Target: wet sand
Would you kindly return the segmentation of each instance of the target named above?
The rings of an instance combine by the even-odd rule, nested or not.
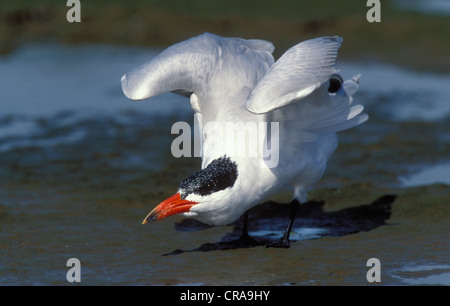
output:
[[[378,144],[390,148],[391,154],[373,155],[370,170],[358,165],[368,157],[364,154],[357,158],[353,155],[353,167],[344,157],[356,151],[373,152],[372,145],[355,147],[351,139],[361,133],[357,128],[347,142],[345,136],[321,183],[310,193],[309,202],[302,206],[294,225],[292,246],[288,249],[268,249],[263,246],[231,248],[228,241],[238,238],[242,222],[223,227],[211,228],[177,216],[144,225],[140,222],[156,204],[173,194],[181,180],[198,169],[200,160],[191,158],[174,159],[169,153],[171,138],[165,131],[177,118],[150,119],[136,113],[127,115],[140,125],[132,125],[96,119],[82,121],[70,128],[79,129],[82,125],[90,136],[78,142],[47,147],[26,147],[2,153],[1,176],[0,230],[0,285],[66,285],[67,260],[74,257],[81,260],[82,285],[177,285],[181,284],[212,285],[368,285],[366,261],[370,258],[378,258],[381,263],[381,285],[448,284],[449,269],[450,195],[448,185],[438,184],[419,187],[394,187],[397,177],[405,168],[400,158],[385,169],[383,155],[395,156],[406,144],[398,141]],[[286,226],[290,193],[283,191],[250,211],[249,233],[262,242],[277,238]],[[48,128],[48,137],[55,137],[56,128]],[[151,150],[155,144],[160,146],[160,151]],[[115,136],[106,137],[102,130]],[[138,155],[141,160],[130,164]]]
[[[366,279],[368,258],[378,258],[381,263],[381,285],[407,285],[420,278],[424,279],[421,284],[433,284],[433,278],[445,277],[436,284],[448,284],[449,266],[449,200],[448,186],[438,185],[398,190],[389,190],[357,185],[347,186],[343,188],[316,190],[312,197],[315,201],[304,204],[294,224],[294,232],[306,228],[325,228],[325,232],[315,237],[298,236],[289,249],[268,249],[263,246],[235,248],[226,248],[226,242],[239,236],[240,222],[226,227],[205,228],[180,216],[145,225],[139,223],[156,201],[151,200],[148,184],[133,184],[132,188],[125,186],[111,192],[111,199],[108,199],[109,188],[105,185],[102,190],[73,190],[65,193],[40,186],[28,186],[7,197],[18,206],[1,204],[0,208],[1,228],[1,250],[2,266],[0,279],[2,285],[66,285],[66,261],[73,257],[81,259],[82,285],[168,285],[191,284],[214,285],[369,285]],[[288,211],[287,206],[273,202],[267,202],[250,211],[250,236],[262,230],[275,233],[286,226]],[[255,239],[262,241],[277,238],[267,235]],[[434,267],[430,270],[422,270],[423,266]],[[157,198],[165,198],[165,193]]]

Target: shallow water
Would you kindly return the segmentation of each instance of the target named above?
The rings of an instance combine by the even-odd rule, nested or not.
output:
[[[0,114],[0,284],[66,285],[67,259],[75,257],[81,260],[82,284],[134,284],[163,285],[189,284],[222,285],[261,285],[366,284],[367,258],[378,257],[382,264],[382,284],[448,284],[449,248],[449,182],[445,172],[426,171],[436,165],[448,165],[450,148],[449,75],[411,71],[378,63],[339,63],[338,67],[346,77],[362,72],[361,88],[354,99],[366,107],[371,120],[357,128],[340,134],[340,146],[330,161],[326,174],[311,194],[309,203],[304,205],[294,225],[291,249],[285,250],[260,247],[234,248],[228,241],[238,237],[242,222],[215,229],[177,216],[143,226],[141,221],[154,205],[174,193],[180,181],[198,169],[201,160],[195,158],[175,159],[170,155],[171,125],[177,120],[192,122],[193,116],[186,99],[168,93],[149,101],[130,101],[123,96],[120,87],[121,75],[155,55],[155,50],[101,46],[70,46],[44,44],[26,46],[0,60],[1,107]],[[287,222],[287,208],[275,202],[266,202],[250,212],[250,234],[262,242],[280,236]],[[290,199],[289,193],[283,192],[271,199],[284,204]],[[410,267],[422,267],[420,271],[412,271]]]
[[[408,285],[443,285],[450,286],[450,265],[420,265],[418,266],[409,266],[402,268],[397,274],[399,275],[393,276],[398,278]]]
[[[422,13],[431,14],[437,15],[450,16],[450,4],[448,1],[444,0],[396,0],[394,3],[395,6],[400,9],[414,11]]]
[[[427,167],[417,172],[404,177],[401,177],[400,180],[403,186],[407,187],[416,186],[426,185],[434,183],[441,183],[445,184],[450,185],[450,163],[439,163],[439,164],[427,166]]]

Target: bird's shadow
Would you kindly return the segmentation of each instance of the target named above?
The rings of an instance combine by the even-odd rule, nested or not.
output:
[[[324,201],[310,201],[301,205],[298,211],[291,234],[291,241],[313,239],[324,237],[338,237],[365,231],[369,231],[387,224],[386,220],[390,218],[392,205],[397,195],[384,195],[371,203],[329,212],[323,211]],[[249,248],[263,245],[280,237],[284,231],[288,221],[289,211],[289,205],[270,201],[259,205],[251,209],[248,217],[249,233],[255,240],[247,242],[238,240],[242,232],[243,217],[233,223],[234,227],[233,231],[227,234],[219,242],[206,243],[194,249],[188,250],[177,249],[163,256],[176,255],[188,252],[202,252],[220,250],[226,250],[242,248]],[[206,229],[210,227],[193,219],[185,219],[175,224],[176,231],[196,231]]]

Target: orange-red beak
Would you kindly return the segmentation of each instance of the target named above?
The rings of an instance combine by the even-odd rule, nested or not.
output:
[[[142,223],[143,224],[153,221],[162,219],[168,217],[172,215],[181,213],[188,212],[193,205],[198,204],[197,202],[189,201],[181,199],[180,193],[176,193],[176,194],[170,197],[161,203],[152,210],[145,218]]]

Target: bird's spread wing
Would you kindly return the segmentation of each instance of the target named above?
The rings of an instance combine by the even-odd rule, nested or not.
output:
[[[276,141],[281,149],[279,159],[281,163],[287,163],[283,169],[291,169],[293,173],[298,173],[307,164],[326,164],[326,160],[336,148],[337,144],[336,132],[345,130],[360,124],[368,119],[368,115],[363,113],[363,105],[354,105],[352,96],[358,88],[359,75],[344,82],[340,76],[336,74],[335,63],[337,52],[342,42],[342,38],[335,36],[333,37],[321,37],[303,42],[286,51],[258,82],[251,92],[246,103],[247,109],[253,113],[265,115],[265,122],[279,122],[279,133],[276,139],[272,139],[273,135],[267,135],[270,143]],[[292,164],[293,156],[297,157],[296,163]],[[317,141],[324,138],[326,141]],[[321,174],[321,170],[316,173]]]
[[[284,53],[257,84],[251,93],[246,103],[247,109],[254,113],[261,114],[266,113],[299,100],[309,95],[329,79],[330,75],[336,72],[334,65],[337,55],[337,51],[342,42],[342,38],[336,36],[332,37],[322,37],[305,41],[294,46]]]
[[[188,97],[195,93],[194,110],[196,111],[201,108],[205,91],[212,90],[208,86],[211,82],[216,86],[230,86],[230,82],[210,81],[218,73],[222,72],[225,60],[230,65],[230,61],[234,59],[237,64],[235,66],[245,72],[248,76],[257,75],[261,77],[274,62],[272,54],[274,48],[271,42],[255,39],[247,40],[239,38],[227,38],[208,33],[200,35],[174,45],[166,49],[155,58],[126,74],[121,79],[123,91],[128,98],[135,100],[146,99],[167,92],[173,92]],[[240,90],[239,86],[249,86],[245,84],[239,84],[239,80],[232,84],[235,88],[218,89],[227,92]],[[250,81],[252,89],[259,78]]]

